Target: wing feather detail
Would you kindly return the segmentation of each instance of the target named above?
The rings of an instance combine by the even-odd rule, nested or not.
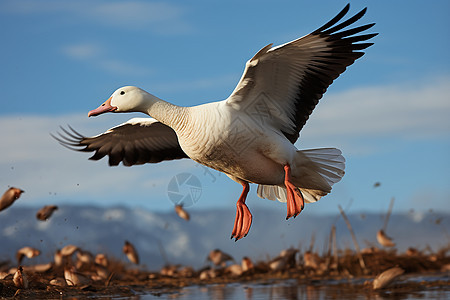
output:
[[[122,124],[112,128],[103,133],[93,137],[85,137],[68,125],[68,129],[61,127],[61,132],[58,132],[58,136],[52,135],[60,144],[72,150],[95,153],[89,159],[94,160],[98,160],[108,156],[110,166],[116,166],[121,162],[126,166],[138,165],[148,163],[157,163],[166,160],[189,158],[180,147],[177,136],[174,130],[152,118],[134,118]]]
[[[258,117],[263,126],[280,130],[293,144],[298,138],[301,130],[321,98],[331,84],[341,74],[356,60],[364,55],[362,51],[374,44],[369,42],[363,42],[375,37],[377,33],[360,34],[373,27],[375,23],[363,25],[352,28],[346,28],[362,18],[366,12],[366,8],[344,21],[340,22],[350,10],[348,4],[339,14],[324,25],[306,36],[285,44],[275,47],[271,44],[263,48],[251,59],[247,63],[241,79],[237,86],[226,102],[235,109],[247,111],[260,111],[264,108],[265,118]]]

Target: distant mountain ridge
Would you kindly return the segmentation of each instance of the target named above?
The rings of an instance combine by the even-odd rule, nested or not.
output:
[[[330,216],[320,216],[302,213],[294,220],[285,221],[280,212],[266,209],[253,209],[254,220],[249,235],[236,243],[230,237],[235,210],[189,210],[192,219],[188,222],[178,217],[174,212],[156,213],[137,208],[82,206],[61,206],[47,222],[38,221],[35,216],[38,208],[14,206],[0,213],[0,260],[14,259],[16,250],[24,246],[32,246],[41,250],[42,254],[32,262],[47,262],[52,260],[54,251],[68,244],[74,244],[94,253],[103,252],[111,256],[125,260],[125,256],[121,251],[125,240],[132,242],[139,252],[142,262],[150,270],[158,269],[166,263],[189,265],[199,268],[206,264],[205,260],[210,250],[218,248],[230,254],[238,261],[244,256],[248,256],[255,260],[276,256],[280,251],[291,246],[305,250],[309,247],[312,235],[315,237],[315,250],[322,252],[327,242],[331,226],[335,223],[337,227],[338,247],[354,249],[351,237],[343,220],[336,215]],[[411,246],[422,250],[429,246],[436,250],[450,243],[449,230],[449,215],[428,212],[424,214],[391,214],[387,234],[393,238],[400,252]],[[361,247],[372,245],[379,246],[376,242],[376,233],[383,225],[382,216],[375,214],[349,214],[349,218]]]

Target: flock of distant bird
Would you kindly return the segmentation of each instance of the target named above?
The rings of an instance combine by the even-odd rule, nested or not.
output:
[[[248,257],[243,257],[241,263],[236,263],[232,256],[218,249],[211,250],[206,260],[213,264],[196,271],[191,266],[166,265],[157,272],[148,274],[148,280],[160,277],[181,278],[197,278],[203,281],[213,280],[217,278],[229,277],[236,278],[243,276],[271,272],[277,273],[298,268],[300,259],[302,268],[309,274],[324,274],[331,269],[337,270],[337,265],[328,263],[311,251],[307,251],[301,256],[297,255],[300,251],[292,247],[281,251],[278,256],[266,262],[260,261],[256,264]],[[57,287],[74,286],[84,289],[95,282],[104,282],[107,286],[114,275],[109,260],[105,254],[94,255],[74,245],[68,245],[55,252],[53,263],[39,264],[28,266],[19,266],[11,269],[7,272],[0,272],[0,280],[6,280],[11,279],[18,290],[30,288],[30,280],[27,274],[45,273],[51,269],[59,271],[63,276],[56,277],[48,281],[48,285]],[[400,267],[393,267],[379,274],[373,281],[373,289],[383,289],[405,272]],[[31,247],[24,247],[17,252],[18,264],[25,257],[32,258],[39,255],[40,251]],[[139,257],[133,245],[126,240],[123,250],[131,262],[139,264]]]
[[[88,285],[94,281],[111,280],[112,273],[108,268],[110,264],[107,254],[99,253],[94,256],[90,251],[86,251],[75,245],[67,245],[61,249],[59,249],[55,252],[53,262],[28,266],[22,266],[21,263],[25,257],[31,259],[41,254],[40,250],[27,246],[18,250],[16,255],[18,267],[12,268],[6,271],[0,271],[0,280],[8,279],[11,276],[15,286],[20,289],[27,289],[29,286],[29,280],[26,273],[41,273],[49,271],[51,269],[56,270],[60,270],[63,276],[55,278],[49,281],[49,284],[55,286],[79,286]],[[139,265],[139,257],[137,251],[130,242],[126,241],[123,247],[123,251],[131,262]]]
[[[2,196],[0,200],[0,211],[4,210],[11,206],[16,200],[20,198],[21,194],[25,192],[24,191],[18,188],[12,187],[10,187]],[[59,208],[55,205],[47,205],[43,207],[37,212],[36,217],[38,220],[45,221],[50,218],[54,211],[58,209]]]
[[[11,268],[8,272],[0,272],[0,280],[11,276],[16,288],[28,288],[28,281],[25,271],[36,272],[45,272],[54,267],[64,269],[63,277],[54,278],[48,284],[59,286],[76,286],[85,285],[96,280],[108,280],[112,274],[107,268],[109,264],[107,256],[101,253],[94,255],[74,245],[67,245],[54,253],[54,262],[45,264],[23,267],[21,265],[24,258],[30,259],[37,256],[41,253],[38,249],[26,246],[17,251],[16,256],[18,268]],[[255,266],[250,258],[243,257],[241,264],[231,264],[227,266],[228,261],[234,261],[231,255],[216,249],[211,251],[206,259],[219,268],[206,268],[200,271],[198,275],[201,280],[213,279],[224,273],[233,276],[239,276],[248,272],[252,272],[262,267]],[[291,248],[282,251],[277,257],[267,263],[263,268],[273,271],[281,271],[295,266],[298,250]],[[11,187],[2,194],[0,201],[0,211],[7,209],[24,193],[22,189]],[[166,276],[183,275],[191,277],[196,272],[190,267],[179,268],[179,266],[169,265],[161,268],[160,275]],[[324,266],[317,254],[307,250],[303,256],[304,267],[314,270],[322,270]],[[377,234],[377,240],[383,247],[394,247],[395,245],[390,237],[384,233],[393,203],[392,199],[384,227]],[[123,248],[123,252],[132,263],[139,264],[140,262],[138,253],[132,243],[125,241]],[[36,216],[37,220],[46,221],[51,217],[54,211],[59,208],[55,205],[46,205],[37,212]],[[188,211],[184,210],[182,205],[175,205],[175,213],[181,218],[189,222],[190,218]],[[398,276],[402,273],[397,269],[392,271],[394,275]],[[79,270],[89,271],[83,273]],[[75,262],[73,257],[76,252]]]
[[[45,264],[40,264],[29,267],[21,266],[22,262],[25,257],[29,259],[33,258],[41,254],[41,251],[32,247],[26,246],[18,250],[16,254],[17,263],[18,267],[8,270],[8,272],[0,271],[0,279],[4,279],[11,275],[14,283],[17,288],[28,288],[29,284],[25,271],[36,272],[45,272],[54,267],[58,268],[60,267],[64,268],[64,278],[56,278],[50,281],[50,285],[66,286],[85,284],[93,280],[99,280],[108,278],[111,275],[107,268],[109,263],[106,255],[101,253],[94,257],[91,253],[73,245],[68,245],[56,251],[54,255],[54,262]],[[2,196],[0,200],[0,212],[11,206],[24,192],[23,190],[15,187],[10,187]],[[139,264],[139,256],[134,246],[126,240],[122,250],[129,260],[135,264]],[[54,211],[59,208],[55,205],[47,205],[38,210],[36,217],[38,220],[45,221],[51,217]],[[89,276],[82,274],[78,270],[85,268],[89,266],[90,272]],[[73,262],[72,256],[76,253],[76,261]]]
[[[52,286],[75,286],[81,288],[86,287],[96,282],[109,283],[114,275],[114,269],[106,254],[100,253],[95,255],[74,245],[67,245],[55,252],[53,262],[42,264],[29,265],[25,266],[21,264],[25,258],[31,259],[41,254],[40,250],[27,246],[18,250],[16,254],[17,266],[5,271],[5,264],[0,269],[0,280],[11,280],[18,289],[26,289],[30,287],[30,278],[27,274],[43,273],[52,270],[56,277],[47,282]],[[248,257],[243,257],[240,264],[230,255],[218,249],[212,250],[206,259],[212,264],[196,271],[191,266],[166,265],[158,272],[148,274],[148,280],[161,276],[170,277],[197,278],[201,280],[212,280],[223,277],[236,277],[269,272],[281,272],[301,266],[302,269],[316,275],[325,274],[331,270],[338,270],[337,262],[332,263],[312,251],[305,251],[301,256],[299,249],[291,248],[280,251],[278,256],[265,262],[261,261],[255,263]],[[375,290],[384,288],[405,272],[400,267],[394,267],[382,272],[373,280],[372,285]],[[11,187],[3,195],[0,201],[0,211],[10,207],[20,196],[24,191],[18,188]],[[140,263],[138,252],[131,242],[125,241],[123,251],[129,261],[137,265]],[[393,203],[392,199],[388,215],[385,221],[385,226],[378,232],[377,237],[380,244],[386,247],[391,247],[395,245],[390,238],[385,235],[384,231]],[[47,220],[58,207],[48,204],[38,211],[36,217],[40,220]],[[175,210],[180,217],[188,221],[190,217],[181,205],[176,205]],[[360,253],[367,254],[379,251],[375,248],[365,248]],[[409,256],[415,256],[419,253],[411,248],[405,254]],[[37,277],[31,276],[31,280]]]
[[[1,196],[0,202],[0,211],[4,210],[11,206],[16,200],[20,198],[21,194],[25,192],[19,188],[11,187]],[[36,217],[38,220],[45,221],[49,219],[52,215],[54,211],[58,209],[58,206],[54,205],[46,205],[37,211]],[[182,204],[177,204],[179,205],[175,205],[175,211],[179,217],[187,221],[191,220],[188,212],[184,209]]]

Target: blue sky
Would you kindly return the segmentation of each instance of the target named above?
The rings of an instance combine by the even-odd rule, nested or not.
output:
[[[174,176],[185,171],[198,177],[202,185],[202,195],[193,209],[220,207],[233,208],[242,187],[214,170],[210,171],[188,160],[127,168],[122,166],[110,168],[105,160],[97,162],[88,161],[89,154],[72,152],[60,146],[48,135],[57,131],[59,125],[71,125],[85,135],[95,135],[136,115],[111,114],[87,119],[87,112],[102,103],[116,88],[126,85],[136,85],[166,100],[179,105],[194,105],[226,98],[234,88],[242,73],[245,62],[268,43],[281,44],[310,33],[333,17],[346,5],[347,1],[228,1],[214,4],[209,1],[182,3],[174,1],[15,1],[0,1],[0,35],[2,42],[0,49],[0,84],[2,88],[0,118],[2,144],[0,148],[0,189],[15,185],[27,191],[16,205],[28,205],[88,203],[100,205],[126,205],[154,210],[167,210],[173,207],[167,196],[167,185]],[[332,193],[305,210],[315,213],[337,213],[337,205],[347,206],[351,202],[351,211],[385,212],[392,197],[396,198],[395,211],[425,211],[429,209],[450,212],[450,157],[450,58],[449,1],[352,1],[350,13],[354,14],[368,5],[368,12],[358,24],[377,23],[373,30],[380,34],[372,40],[376,43],[331,86],[310,118],[297,143],[298,148],[336,147],[342,150],[347,160],[346,175],[334,188]],[[248,201],[249,207],[262,206],[280,210],[281,218],[285,213],[285,205],[256,198],[256,186],[252,186]],[[381,187],[373,188],[374,182],[381,182]]]

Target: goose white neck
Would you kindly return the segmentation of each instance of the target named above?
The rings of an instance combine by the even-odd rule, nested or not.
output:
[[[176,131],[184,127],[186,122],[187,108],[175,105],[165,101],[151,94],[147,93],[148,101],[149,105],[146,110],[145,113],[161,122],[162,123],[172,128]]]

